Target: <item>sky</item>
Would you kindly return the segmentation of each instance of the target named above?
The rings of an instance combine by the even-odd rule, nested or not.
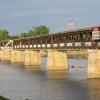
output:
[[[75,29],[80,28],[87,27],[91,26],[100,25],[100,0],[0,0],[0,29],[4,29],[8,30],[11,34],[17,34],[23,32],[28,32],[28,30],[35,26],[44,25],[45,25],[50,28],[50,32],[54,32],[65,31],[66,29],[66,27],[69,21],[72,20],[74,21],[74,25]]]

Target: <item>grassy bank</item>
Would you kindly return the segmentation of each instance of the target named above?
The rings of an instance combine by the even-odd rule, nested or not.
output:
[[[0,96],[0,100],[11,100],[9,99],[8,99],[2,96]]]

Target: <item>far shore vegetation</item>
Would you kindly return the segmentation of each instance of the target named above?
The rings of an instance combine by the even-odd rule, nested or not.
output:
[[[11,35],[11,33],[10,33],[5,29],[0,29],[0,41],[8,40],[13,39],[18,39],[30,37],[42,35],[48,34],[49,32],[49,28],[48,27],[44,25],[39,25],[41,26],[36,26],[31,29],[30,28],[28,32],[25,32],[19,33],[15,35]]]

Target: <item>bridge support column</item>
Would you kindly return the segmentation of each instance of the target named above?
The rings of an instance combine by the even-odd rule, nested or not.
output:
[[[53,50],[49,50],[48,53],[47,66],[47,70],[67,70],[68,68],[67,56],[66,52],[62,51]]]
[[[1,50],[0,53],[0,60],[4,60],[4,50]]]
[[[11,53],[11,63],[20,63],[20,64],[24,63],[24,51],[16,51],[18,50],[14,51],[14,49]]]
[[[0,59],[6,61],[10,61],[11,57],[11,50],[1,50],[0,53]]]
[[[88,73],[87,77],[90,78],[98,78],[99,77],[100,79],[100,50],[89,50],[88,53]]]
[[[25,66],[39,66],[41,64],[41,60],[40,51],[26,50],[25,51],[25,63],[24,61]]]
[[[11,59],[11,50],[4,50],[4,60],[6,61],[10,61]]]

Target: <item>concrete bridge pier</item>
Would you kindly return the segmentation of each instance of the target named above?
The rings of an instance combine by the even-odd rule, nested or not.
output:
[[[4,55],[4,54],[3,50],[0,50],[0,60],[4,59],[2,58]]]
[[[0,53],[0,60],[9,61],[10,61],[11,57],[11,50],[4,49],[6,50],[1,50]]]
[[[11,59],[11,50],[4,50],[4,60],[6,61],[10,61]]]
[[[4,50],[0,50],[0,60],[4,60]]]
[[[13,50],[11,53],[11,63],[18,63],[23,64],[24,62],[24,51],[19,50],[21,51],[17,50]]]
[[[48,51],[47,65],[47,70],[67,70],[68,68],[67,55],[65,51],[49,50]]]
[[[88,68],[87,77],[90,78],[100,78],[100,50],[88,50]]]
[[[26,50],[25,51],[25,57],[24,62],[25,66],[28,66],[39,67],[39,66],[41,63],[41,58],[40,51]]]

